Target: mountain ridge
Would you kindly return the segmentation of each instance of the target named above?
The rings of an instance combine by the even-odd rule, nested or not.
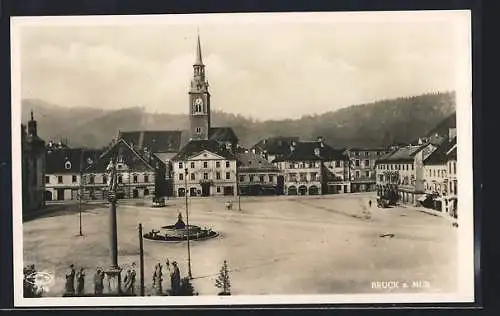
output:
[[[383,146],[396,142],[409,142],[420,136],[426,135],[455,112],[455,92],[439,92],[413,96],[397,98],[350,106],[321,114],[305,115],[298,119],[271,120],[261,121],[235,114],[228,113],[218,110],[212,112],[212,126],[229,126],[233,128],[243,146],[250,147],[263,138],[274,136],[298,136],[302,139],[314,139],[319,136],[324,137],[329,144],[336,147],[357,146]],[[113,110],[107,110],[90,107],[77,107],[71,108],[53,104],[37,99],[23,99],[22,104],[22,118],[25,123],[29,118],[29,111],[33,110],[38,124],[39,134],[43,139],[57,141],[66,139],[69,146],[82,146],[98,148],[104,146],[121,131],[134,130],[185,130],[189,122],[187,114],[151,113],[146,111],[144,107],[131,107]]]

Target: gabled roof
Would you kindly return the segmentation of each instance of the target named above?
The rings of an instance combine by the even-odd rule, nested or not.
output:
[[[123,158],[125,164],[127,164],[131,170],[137,171],[142,170],[154,170],[153,165],[161,161],[152,154],[151,156],[151,160],[149,160],[129,145],[124,139],[121,138],[109,148],[92,164],[86,168],[85,172],[106,172],[106,169],[112,158],[120,156]]]
[[[323,142],[315,141],[303,141],[301,142],[296,142],[293,150],[289,149],[290,153],[282,157],[278,157],[278,158],[274,160],[275,162],[284,161],[313,161],[322,160],[326,161],[333,160],[348,160],[348,156],[344,154],[342,150],[338,150],[331,147]]]
[[[215,140],[221,142],[235,142],[239,141],[233,129],[229,127],[214,127],[209,129],[209,140]]]
[[[290,153],[290,147],[293,142],[298,142],[300,137],[284,137],[280,136],[278,137],[271,137],[260,141],[251,148],[254,149],[258,152],[266,152],[272,155],[285,155]]]
[[[451,139],[453,140],[446,140],[442,143],[424,160],[424,164],[427,165],[436,165],[445,164],[448,159],[447,154],[448,151],[453,148],[456,144],[456,138]]]
[[[384,156],[377,160],[377,163],[382,162],[407,162],[414,161],[414,156],[421,150],[429,144],[423,144],[425,145],[411,146],[413,145],[402,147]]]
[[[181,149],[179,153],[172,158],[173,161],[183,161],[193,156],[197,155],[206,150],[230,160],[234,160],[235,156],[223,145],[219,144],[216,140],[191,140]]]
[[[351,147],[346,149],[346,150],[351,152],[362,151],[377,151],[384,152],[388,151],[388,149],[383,147],[372,147],[374,148],[366,147]]]
[[[146,130],[144,131],[132,131],[120,132],[118,138],[122,138],[130,145],[135,148],[141,149],[148,148],[150,152],[156,153],[160,153],[179,152],[181,145],[181,141],[182,131],[150,131]]]
[[[76,148],[72,149],[68,148],[63,148],[59,149],[46,151],[46,174],[78,174],[82,170],[86,169],[89,165],[97,160],[102,152],[103,151],[92,149],[88,149]]]
[[[256,172],[275,171],[279,171],[279,169],[262,157],[256,154],[248,152],[249,153],[237,153],[237,158],[239,166],[239,170],[246,172]]]

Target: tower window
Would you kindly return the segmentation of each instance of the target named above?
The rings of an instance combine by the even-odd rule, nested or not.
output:
[[[201,133],[201,127],[196,127],[196,134],[200,135]]]

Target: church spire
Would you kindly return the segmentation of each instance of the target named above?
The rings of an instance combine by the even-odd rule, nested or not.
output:
[[[198,33],[197,41],[196,58],[195,65],[203,65],[202,59],[201,46],[199,32]]]

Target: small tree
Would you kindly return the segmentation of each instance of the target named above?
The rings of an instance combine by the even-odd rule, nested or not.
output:
[[[215,282],[215,286],[221,290],[222,291],[217,294],[219,295],[231,295],[230,290],[231,285],[230,282],[229,272],[227,262],[225,259],[224,262],[221,268],[218,276]]]
[[[180,285],[179,296],[193,296],[197,295],[191,282],[189,278],[187,277],[185,277],[181,279]]]

